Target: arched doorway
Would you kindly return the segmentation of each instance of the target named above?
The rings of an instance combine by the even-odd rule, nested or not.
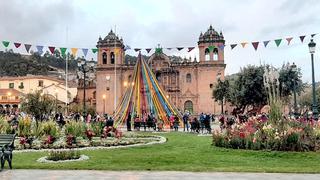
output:
[[[189,111],[192,115],[193,113],[193,104],[191,100],[187,100],[184,104],[184,111]]]

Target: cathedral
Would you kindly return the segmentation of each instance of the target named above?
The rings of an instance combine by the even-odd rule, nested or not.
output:
[[[162,88],[166,93],[166,97],[181,111],[187,110],[193,114],[208,113],[213,113],[217,114],[221,113],[221,107],[212,97],[212,90],[219,78],[224,79],[224,73],[226,65],[224,62],[224,53],[223,48],[218,48],[224,46],[225,41],[222,32],[218,33],[211,25],[205,33],[201,33],[198,40],[199,56],[199,61],[173,61],[170,57],[163,53],[160,47],[149,58],[144,60],[148,63]],[[98,113],[105,113],[112,114],[121,100],[121,98],[128,86],[132,85],[131,79],[135,64],[131,63],[125,61],[125,46],[122,38],[120,38],[111,30],[103,40],[101,37],[97,43],[98,53],[98,60],[96,70],[96,109]]]

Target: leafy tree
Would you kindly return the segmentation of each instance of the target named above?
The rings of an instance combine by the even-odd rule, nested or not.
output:
[[[253,108],[253,111],[259,111],[263,106],[267,104],[267,99],[266,92],[264,87],[263,80],[264,67],[262,66],[253,66],[249,65],[241,70],[240,74],[239,72],[237,78],[232,86],[230,95],[229,102],[237,107],[238,110],[242,112],[249,106]]]
[[[42,94],[42,92],[38,91],[34,92],[36,93],[32,93],[26,94],[22,101],[21,106],[23,111],[34,116],[37,121],[40,120],[42,121],[43,120],[51,114],[55,107],[55,99],[53,96],[46,94]]]
[[[284,65],[283,65],[279,72],[279,76],[280,88],[279,87],[280,92],[280,96],[284,98],[291,96],[293,93],[295,89],[296,91],[296,93],[299,94],[302,92],[305,86],[302,81],[301,79],[302,75],[301,70],[300,68],[296,68],[296,71],[294,71],[293,67],[288,64]]]
[[[213,99],[214,97],[215,101],[219,101],[221,104],[221,110],[222,114],[224,112],[223,107],[223,103],[224,99],[229,98],[229,94],[230,88],[229,81],[227,80],[223,81],[219,79],[218,80],[217,84],[213,90]]]

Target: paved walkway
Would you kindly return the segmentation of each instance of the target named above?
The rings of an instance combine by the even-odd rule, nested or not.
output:
[[[171,180],[175,179],[192,180],[194,179],[199,180],[210,180],[214,179],[237,180],[257,180],[255,179],[264,180],[268,179],[291,180],[316,180],[320,179],[320,174],[293,174],[271,173],[234,173],[214,172],[210,173],[194,172],[179,172],[169,171],[171,172],[163,171],[158,172],[138,171],[106,171],[84,170],[5,170],[0,173],[0,179],[3,180],[56,180],[88,180],[92,179],[97,180],[107,179],[118,180]]]

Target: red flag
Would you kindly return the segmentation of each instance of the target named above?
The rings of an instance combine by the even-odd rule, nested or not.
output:
[[[21,43],[14,43],[14,45],[17,49],[18,48],[21,46]]]
[[[51,53],[54,54],[55,48],[56,47],[50,46],[48,47]]]
[[[255,50],[257,50],[259,43],[260,42],[252,42],[252,44]]]
[[[290,44],[290,43],[293,38],[294,37],[289,37],[291,38],[286,38],[286,39],[288,43],[289,46]]]
[[[306,35],[302,36],[299,36],[300,39],[302,43],[303,43],[305,36]]]
[[[188,47],[188,52],[190,52],[196,47]]]

